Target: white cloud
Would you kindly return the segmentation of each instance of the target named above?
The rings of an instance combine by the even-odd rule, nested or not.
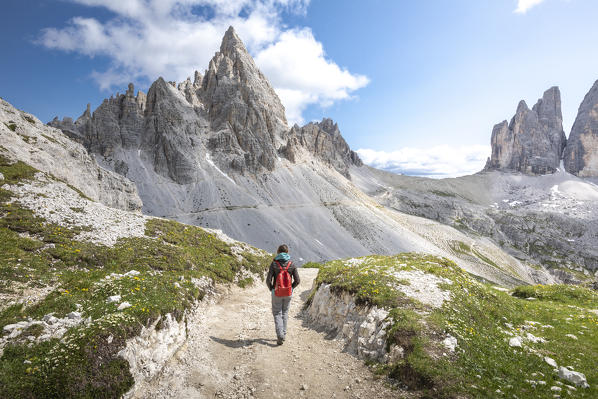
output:
[[[289,30],[281,34],[277,42],[273,43],[262,51],[256,57],[256,62],[262,71],[280,88],[279,94],[287,110],[289,121],[302,122],[300,116],[306,104],[316,102],[322,106],[329,106],[335,101],[350,98],[352,92],[367,85],[370,81],[366,76],[353,74],[326,58],[322,45],[314,37],[310,29],[306,28],[299,30]]]
[[[518,0],[518,4],[517,9],[513,12],[523,14],[533,7],[543,2],[545,0]]]
[[[360,149],[356,151],[366,165],[400,174],[430,177],[435,178],[455,177],[472,174],[482,170],[491,151],[490,146],[478,145],[454,147],[445,145],[427,148],[404,148],[390,152],[367,149]]]
[[[255,58],[256,62],[275,88],[287,110],[289,122],[302,122],[301,114],[309,104],[329,105],[336,101],[350,98],[354,91],[366,85],[369,81],[365,76],[353,74],[326,58],[323,48],[308,28],[286,30],[281,20],[281,12],[304,13],[311,0],[70,0],[81,5],[104,8],[115,14],[113,18],[103,21],[94,18],[74,17],[65,27],[44,29],[38,42],[47,48],[76,53],[91,57],[103,56],[111,60],[107,70],[90,72],[102,90],[110,90],[121,87],[129,81],[146,84],[161,76],[168,80],[180,81],[193,74],[194,70],[204,70],[219,47],[223,35],[229,25],[233,26]]]

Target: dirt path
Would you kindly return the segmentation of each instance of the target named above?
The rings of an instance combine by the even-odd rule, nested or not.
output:
[[[342,342],[328,339],[325,334],[308,328],[300,310],[317,274],[317,269],[301,269],[300,273],[302,281],[295,291],[290,310],[287,339],[283,346],[277,346],[270,305],[270,293],[262,282],[245,290],[235,288],[217,303],[198,310],[189,321],[189,341],[165,367],[161,375],[136,393],[135,398],[290,398],[294,397],[315,398],[401,398],[401,393],[386,387],[383,381],[375,378],[362,361],[342,351]]]

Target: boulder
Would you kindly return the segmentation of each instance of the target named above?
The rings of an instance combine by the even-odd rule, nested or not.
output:
[[[522,346],[522,341],[520,337],[514,337],[509,340],[509,346],[512,347],[521,348]]]
[[[558,372],[559,377],[568,381],[576,385],[584,388],[588,388],[589,386],[586,379],[585,375],[579,372],[577,372],[561,366]]]

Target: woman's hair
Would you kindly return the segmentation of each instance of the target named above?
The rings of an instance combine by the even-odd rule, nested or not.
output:
[[[288,253],[288,246],[284,244],[283,244],[278,247],[277,252],[279,254],[285,252],[283,253]]]

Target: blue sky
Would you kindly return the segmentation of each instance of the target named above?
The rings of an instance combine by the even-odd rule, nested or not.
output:
[[[259,65],[281,96],[291,122],[305,122],[330,117],[337,121],[346,140],[369,164],[400,172],[435,176],[467,174],[481,168],[488,153],[492,125],[512,117],[519,99],[525,99],[530,107],[552,85],[561,87],[565,132],[569,132],[581,100],[598,76],[598,23],[598,3],[594,0],[446,0],[407,1],[387,0],[354,1],[312,0],[115,0],[30,1],[4,0],[0,68],[0,97],[48,122],[56,115],[78,117],[89,101],[93,109],[112,93],[124,91],[129,80],[144,91],[160,74],[169,80],[180,80],[197,70],[204,71],[228,25],[233,24]]]

